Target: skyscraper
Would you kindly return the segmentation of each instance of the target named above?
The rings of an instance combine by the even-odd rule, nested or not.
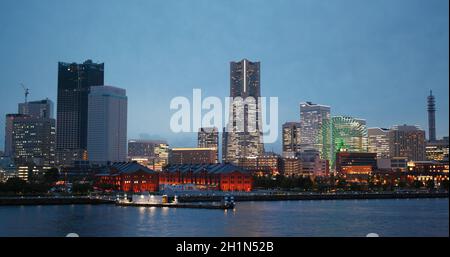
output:
[[[430,94],[427,98],[428,102],[428,118],[429,134],[429,138],[428,138],[430,142],[436,141],[436,137],[435,118],[435,110],[436,112],[435,105],[435,98],[432,94],[432,92],[430,89]]]
[[[260,101],[260,62],[251,62],[246,59],[236,62],[230,62],[230,95],[231,99],[228,123],[224,135],[227,136],[226,143],[224,147],[223,158],[225,162],[237,163],[239,158],[253,157],[261,155],[264,151],[264,147],[262,137],[262,121]]]
[[[35,157],[35,161],[40,162],[44,162],[48,164],[54,164],[55,158],[55,121],[53,117],[53,101],[47,99],[27,102],[18,104],[18,114],[6,114],[5,133],[5,156],[16,157],[15,149],[23,149],[16,154],[20,154],[20,161],[31,162],[31,157]],[[42,154],[38,153],[39,150],[43,150]],[[29,149],[34,147],[36,149]]]
[[[198,134],[198,142],[197,147],[202,148],[211,148],[215,149],[216,153],[216,158],[218,162],[218,156],[219,136],[218,129],[215,127],[204,127],[199,129]]]
[[[87,148],[88,158],[91,163],[104,164],[108,162],[121,162],[126,161],[127,157],[127,99],[125,89],[109,86],[103,86],[99,87],[92,87],[88,97],[88,121]]]
[[[26,117],[28,115],[22,114],[6,114],[5,125],[5,131],[4,152],[4,156],[11,157],[13,157],[14,153],[13,144],[13,135],[14,121],[22,117]]]
[[[282,125],[282,132],[283,156],[286,157],[292,157],[296,155],[294,154],[300,151],[301,135],[301,130],[300,123],[298,122],[287,122]]]
[[[390,157],[407,157],[409,161],[421,161],[425,160],[425,131],[421,129],[417,126],[407,125],[403,125],[394,126],[390,131]]]
[[[104,63],[98,64],[94,63],[89,59],[82,64],[72,63],[66,63],[60,62],[58,65],[58,85],[57,108],[57,153],[59,165],[72,165],[75,160],[87,160],[87,138],[88,116],[88,96],[91,87],[104,85]]]
[[[347,116],[336,116],[332,118],[332,134],[333,156],[332,162],[333,168],[335,164],[336,154],[341,151],[354,152],[368,152],[368,136],[367,132],[366,121],[362,119],[355,118]]]
[[[331,148],[331,140],[330,107],[325,105],[321,105],[310,102],[300,103],[300,115],[301,137],[301,147],[307,149],[315,149],[319,151],[321,159],[330,160]]]
[[[8,141],[9,155],[14,158],[16,165],[33,164],[38,165],[53,166],[55,163],[55,140],[56,135],[55,120],[50,118],[36,117],[22,114],[16,115],[9,114],[7,117],[7,130],[10,129],[11,133],[11,137]]]
[[[54,111],[54,105],[52,101],[48,99],[44,99],[44,100],[25,102],[27,103],[19,103],[18,110],[19,108],[19,114],[24,114],[29,115],[35,117],[50,118],[54,118],[53,109]]]
[[[389,129],[375,127],[377,128],[369,128],[368,131],[368,151],[372,153],[377,153],[377,159],[382,159],[380,158],[386,159],[390,157],[390,150]]]

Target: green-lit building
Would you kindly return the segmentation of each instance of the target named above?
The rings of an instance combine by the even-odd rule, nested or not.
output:
[[[341,151],[354,152],[368,152],[368,134],[367,130],[366,121],[362,119],[355,118],[347,116],[334,116],[331,121],[332,135],[332,167],[334,167],[336,158],[336,153]]]

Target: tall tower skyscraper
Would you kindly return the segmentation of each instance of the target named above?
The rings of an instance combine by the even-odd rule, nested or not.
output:
[[[329,160],[332,158],[330,157],[331,151],[331,123],[330,106],[315,104],[311,102],[305,102],[300,104],[300,114],[301,136],[301,147],[304,149],[314,149],[318,151],[322,159]]]
[[[436,141],[436,137],[435,118],[435,110],[436,112],[435,105],[435,98],[433,95],[431,90],[430,89],[430,94],[427,98],[428,102],[428,118],[429,134],[429,138],[428,138],[430,142]]]
[[[58,85],[57,108],[57,158],[60,165],[71,165],[77,160],[87,160],[87,137],[88,115],[88,96],[91,87],[104,85],[104,63],[94,63],[90,60],[86,60],[83,64],[71,63],[66,63],[60,62],[58,65]]]
[[[109,162],[119,162],[126,161],[127,157],[127,99],[125,89],[109,86],[103,86],[99,87],[92,87],[89,94],[88,101],[88,118],[87,151],[89,161],[98,164],[105,164]]]
[[[258,156],[264,153],[264,147],[262,137],[262,121],[260,101],[259,97],[261,96],[260,85],[260,62],[252,62],[246,59],[236,62],[230,62],[230,96],[233,100],[230,104],[229,119],[224,136],[227,136],[226,144],[223,148],[224,150],[222,159],[226,162],[237,163],[239,158],[253,157]]]

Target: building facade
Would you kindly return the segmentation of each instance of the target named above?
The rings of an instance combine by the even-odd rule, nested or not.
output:
[[[282,125],[282,146],[283,156],[287,157],[291,157],[296,155],[294,154],[298,152],[301,150],[301,127],[299,122],[287,122]]]
[[[257,157],[252,157],[240,158],[237,165],[242,168],[254,175],[260,176],[273,175],[277,175],[281,173],[282,165],[282,157],[272,152],[267,152]]]
[[[169,146],[166,140],[150,140],[134,139],[128,141],[128,159],[131,161],[136,161],[145,166],[156,171],[161,171],[168,164],[169,150]]]
[[[200,128],[198,132],[197,145],[198,148],[214,148],[216,151],[217,156],[216,157],[217,163],[219,159],[218,155],[219,151],[219,135],[218,128],[214,127],[202,127],[204,128]]]
[[[59,165],[72,165],[75,160],[87,160],[87,142],[88,120],[88,97],[91,87],[104,85],[104,63],[93,63],[90,59],[81,64],[73,63],[67,63],[59,62],[58,67],[58,84],[57,107],[57,156]]]
[[[26,102],[24,103],[19,103],[18,108],[19,114],[23,114],[28,115],[33,117],[48,118],[53,119],[54,117],[54,104],[51,100],[47,99],[42,100]]]
[[[303,176],[302,161],[297,157],[283,157],[282,162],[282,174],[285,176],[292,177]]]
[[[13,134],[14,122],[16,119],[18,120],[24,117],[28,117],[27,115],[23,114],[6,114],[5,123],[5,132],[4,147],[4,151],[3,155],[9,157],[14,157],[13,140]]]
[[[217,156],[217,149],[213,148],[173,148],[169,150],[169,164],[173,165],[194,164],[213,164],[218,163]]]
[[[104,189],[107,188],[111,190],[117,190],[125,192],[131,192],[135,193],[146,192],[155,192],[159,191],[159,178],[158,173],[146,167],[134,162],[120,162],[112,164],[103,171],[96,174],[96,179],[95,186],[100,189]]]
[[[7,114],[7,132],[8,142],[7,146],[8,150],[8,154],[12,157],[17,165],[33,164],[38,165],[52,166],[55,165],[55,147],[56,133],[55,120],[50,118],[41,118],[22,114],[18,115],[11,115]]]
[[[340,175],[345,177],[348,181],[359,182],[367,182],[368,178],[372,172],[377,170],[377,164],[376,153],[350,152],[338,152],[336,160],[336,172]]]
[[[230,62],[230,94],[231,100],[229,108],[229,116],[225,134],[226,138],[222,153],[224,162],[235,163],[241,158],[260,156],[264,151],[264,147],[262,133],[262,122],[260,96],[261,96],[260,87],[260,62],[252,62],[246,59],[236,62]]]
[[[369,128],[368,131],[368,151],[372,153],[377,153],[377,158],[380,159],[389,159],[390,157],[390,144],[389,129],[383,128]]]
[[[330,160],[331,148],[331,130],[330,123],[331,119],[330,112],[331,109],[330,106],[315,104],[311,102],[305,102],[300,104],[300,110],[301,142],[302,148],[306,149],[310,148],[318,150],[322,159]]]
[[[319,150],[313,149],[304,149],[296,155],[300,160],[302,168],[302,173],[301,171],[302,176],[319,177],[329,176],[329,161],[321,158]]]
[[[124,162],[127,158],[127,98],[125,89],[109,86],[100,86],[91,88],[88,98],[88,137],[87,146],[88,160],[94,164],[105,164],[109,162]]]
[[[426,144],[426,159],[432,161],[449,161],[449,139],[448,137],[444,137],[443,139],[432,141],[428,141]]]
[[[159,174],[161,189],[178,185],[184,185],[188,184],[193,185],[196,189],[201,190],[239,191],[251,191],[253,188],[253,178],[250,172],[232,164],[221,164],[176,165],[170,165]]]
[[[398,125],[391,128],[390,133],[390,157],[407,157],[409,161],[421,161],[425,160],[425,131],[421,129],[417,126],[407,125]]]

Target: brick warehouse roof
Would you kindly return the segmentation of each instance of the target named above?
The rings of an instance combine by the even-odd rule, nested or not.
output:
[[[183,173],[191,171],[194,173],[198,173],[204,171],[215,174],[232,173],[230,172],[238,171],[242,173],[249,173],[249,172],[240,167],[237,166],[229,163],[222,163],[218,164],[185,164],[171,165],[167,166],[164,170],[164,172],[176,172],[181,171],[179,172]]]
[[[112,163],[110,167],[115,169],[121,173],[134,173],[138,171],[141,171],[152,174],[156,173],[155,171],[150,169],[145,166],[142,165],[135,162],[114,162],[116,163]]]
[[[97,173],[96,176],[113,176],[118,175],[123,173],[127,174],[134,173],[138,171],[142,171],[149,174],[156,174],[157,172],[146,167],[135,162],[114,162],[116,163],[112,163],[110,166],[102,168],[101,172]]]

